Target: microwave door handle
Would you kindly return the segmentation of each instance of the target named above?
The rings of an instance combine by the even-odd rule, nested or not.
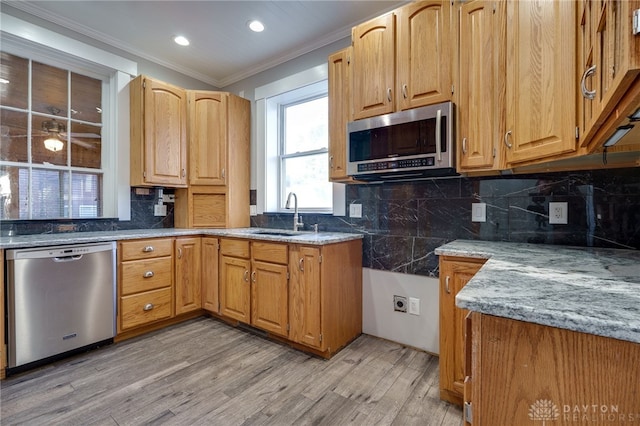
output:
[[[442,111],[438,108],[436,115],[436,133],[435,137],[436,147],[436,151],[437,161],[440,162],[442,161],[441,146],[441,131]]]

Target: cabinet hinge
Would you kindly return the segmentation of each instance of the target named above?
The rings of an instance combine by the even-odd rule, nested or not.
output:
[[[323,259],[323,257],[321,254],[319,257],[319,263],[322,263]]]
[[[495,147],[493,149],[493,158],[495,158],[497,154],[497,151]]]
[[[496,3],[494,2],[493,4],[492,11],[495,15],[496,12]]]
[[[286,331],[289,332],[290,330],[290,324],[287,324],[286,327]]]
[[[575,138],[578,139],[579,139],[580,135],[580,131],[579,126],[576,126],[575,131]]]
[[[143,171],[143,178],[146,178],[146,171]]]
[[[472,417],[473,419],[472,412],[472,403],[468,402],[465,402],[464,405],[464,418],[466,422],[471,423],[472,423]]]
[[[145,87],[146,89],[146,80],[143,80],[142,86],[144,90]]]
[[[455,88],[455,87],[453,84],[451,87],[451,94],[454,94]]]
[[[290,278],[290,274],[291,273],[287,272],[286,279],[289,280]]]
[[[321,332],[319,335],[319,342],[322,342],[323,340],[323,335]]]
[[[633,11],[632,18],[632,34],[637,36],[640,32],[640,9],[637,9]]]
[[[351,60],[350,56],[347,56],[347,64],[350,65]]]

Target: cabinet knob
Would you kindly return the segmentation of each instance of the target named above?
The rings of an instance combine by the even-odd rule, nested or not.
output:
[[[151,303],[146,303],[148,304],[144,305],[143,310],[145,311],[149,311],[153,309],[154,307],[155,306]]]
[[[594,99],[596,94],[596,90],[591,90],[587,89],[586,84],[586,79],[591,76],[596,72],[596,65],[593,65],[584,72],[581,81],[581,90],[583,97],[590,100]]]
[[[512,148],[512,144],[509,141],[510,136],[512,133],[512,131],[510,130],[506,132],[504,138],[504,142],[508,149]]]
[[[451,293],[450,288],[450,276],[446,276],[445,281],[445,290],[447,294],[449,294]]]
[[[152,252],[154,251],[154,247],[152,246],[147,246],[143,248],[143,252],[149,253],[147,252]]]
[[[150,278],[154,276],[154,272],[152,271],[146,271],[143,276],[145,277],[143,278]]]

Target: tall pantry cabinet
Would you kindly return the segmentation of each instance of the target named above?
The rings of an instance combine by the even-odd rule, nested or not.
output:
[[[174,225],[179,228],[238,227],[249,227],[249,169],[248,165],[250,144],[250,101],[229,93],[215,92],[188,91],[189,145],[190,152],[189,175],[189,188],[176,190],[174,217]]]

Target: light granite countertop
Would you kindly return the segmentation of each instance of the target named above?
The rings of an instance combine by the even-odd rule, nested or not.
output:
[[[204,235],[224,237],[246,238],[287,243],[296,243],[310,245],[325,245],[364,238],[362,234],[331,232],[310,232],[300,231],[296,232],[282,229],[248,228],[208,229],[192,229],[164,228],[162,229],[147,229],[131,230],[42,234],[6,237],[0,237],[0,249],[7,249],[42,247],[48,246],[125,240],[147,238],[187,236],[194,235]]]
[[[488,259],[479,271],[456,296],[456,305],[461,308],[492,315],[640,343],[640,251],[481,241],[457,240],[437,248],[435,254]]]

